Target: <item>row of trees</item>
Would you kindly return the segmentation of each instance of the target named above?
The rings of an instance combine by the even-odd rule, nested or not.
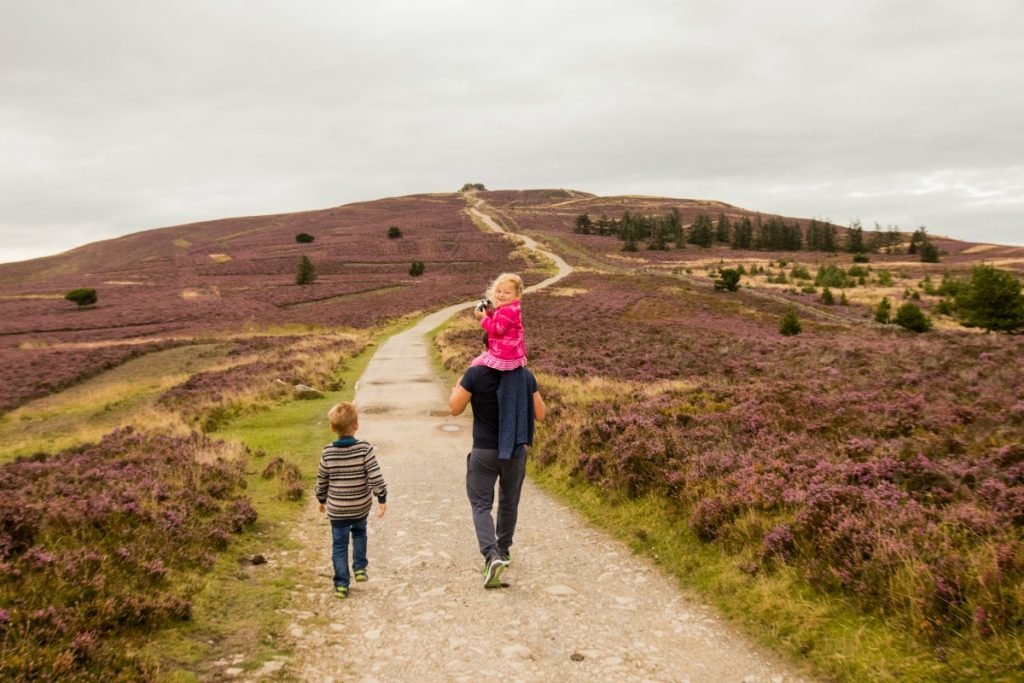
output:
[[[1013,273],[999,270],[989,265],[974,266],[970,279],[959,279],[945,276],[940,287],[933,287],[929,278],[924,283],[926,293],[945,297],[934,308],[934,312],[955,316],[964,327],[975,327],[989,331],[1012,333],[1024,330],[1024,294],[1020,280]],[[904,304],[894,314],[888,298],[883,298],[874,311],[876,321],[883,324],[894,324],[920,333],[932,328],[932,322],[919,307],[909,302]],[[849,274],[833,264],[819,269],[814,285],[823,286],[820,302],[830,306],[836,303],[829,286],[842,288],[856,284]],[[742,267],[736,268],[720,268],[714,284],[715,291],[737,291],[740,287],[740,278],[744,273]],[[840,304],[847,305],[845,292],[841,292]]]
[[[841,239],[835,224],[811,219],[805,229],[797,221],[787,222],[779,217],[762,218],[758,213],[753,220],[747,215],[733,222],[721,211],[715,220],[707,213],[699,213],[689,226],[684,225],[679,209],[675,208],[663,216],[651,216],[624,212],[620,218],[608,218],[605,214],[594,220],[587,214],[577,215],[573,229],[575,233],[617,237],[624,242],[623,251],[636,251],[643,242],[647,250],[668,250],[671,243],[677,249],[683,249],[687,243],[707,248],[716,244],[727,244],[736,249],[783,251],[809,250],[830,252],[845,251],[857,254],[872,252],[898,253],[902,244],[902,235],[894,226],[884,230],[876,223],[874,232],[867,235],[859,221],[854,221]],[[920,254],[922,261],[938,262],[939,253],[922,226],[914,233],[908,250],[910,254]]]

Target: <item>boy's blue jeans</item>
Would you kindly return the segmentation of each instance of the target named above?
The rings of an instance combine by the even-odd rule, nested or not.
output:
[[[348,588],[350,581],[350,577],[348,561],[348,540],[351,533],[353,550],[352,557],[352,566],[353,570],[365,569],[368,565],[367,554],[367,517],[359,519],[331,519],[332,535],[332,559],[334,571],[333,583],[335,587],[343,586]]]

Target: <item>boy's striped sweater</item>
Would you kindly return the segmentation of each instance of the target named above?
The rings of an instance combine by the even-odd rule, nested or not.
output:
[[[319,464],[315,494],[320,504],[326,504],[328,517],[332,519],[360,519],[368,515],[372,505],[371,492],[376,495],[379,503],[385,504],[387,489],[371,444],[351,437],[344,437],[324,447]]]

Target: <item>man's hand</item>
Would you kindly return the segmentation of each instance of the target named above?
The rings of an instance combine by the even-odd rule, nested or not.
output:
[[[379,509],[378,514],[378,518],[382,518],[385,514],[387,509],[387,504],[378,504]]]
[[[326,510],[325,504],[320,504],[319,507],[319,512],[324,513]]]

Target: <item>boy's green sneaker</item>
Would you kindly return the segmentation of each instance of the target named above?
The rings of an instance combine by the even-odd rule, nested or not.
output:
[[[358,569],[353,572],[355,582],[364,582],[368,580],[368,576],[365,569]]]
[[[503,572],[508,565],[508,561],[498,557],[494,557],[485,564],[484,577],[484,588],[497,588],[501,586],[501,576]]]
[[[339,599],[347,599],[349,592],[349,588],[344,586],[337,586],[335,589],[335,597]]]

